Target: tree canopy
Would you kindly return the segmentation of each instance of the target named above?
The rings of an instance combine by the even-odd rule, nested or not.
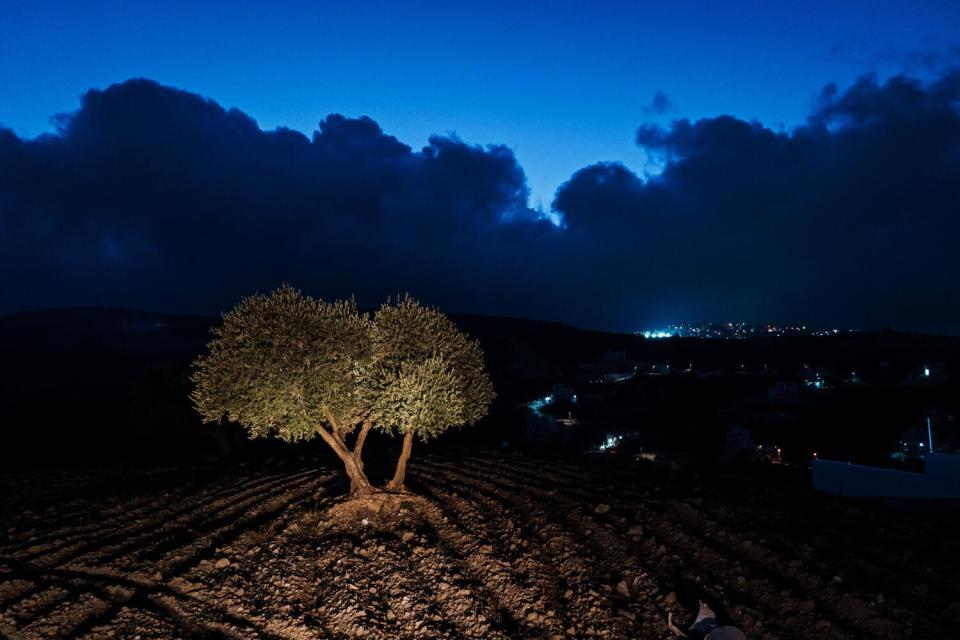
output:
[[[437,436],[453,426],[473,424],[485,415],[495,395],[489,378],[484,370],[483,355],[478,342],[469,340],[449,318],[436,309],[424,306],[408,296],[393,302],[388,300],[374,315],[371,328],[371,356],[362,387],[370,396],[369,400],[376,418],[377,427],[385,431],[404,434],[404,446],[391,487],[401,489],[414,435],[424,440]]]
[[[224,315],[222,325],[213,329],[214,338],[209,345],[209,353],[198,358],[192,379],[196,386],[192,396],[195,406],[206,421],[218,421],[225,417],[244,426],[251,437],[275,436],[289,442],[313,438],[324,424],[342,438],[354,429],[365,412],[353,373],[358,364],[368,359],[370,354],[370,319],[359,313],[353,299],[330,303],[304,296],[285,285],[268,296],[258,294],[243,299],[235,309]]]
[[[303,296],[299,291],[286,285],[268,295],[257,294],[243,299],[233,310],[223,315],[222,325],[214,328],[208,352],[195,361],[193,403],[206,422],[232,421],[243,425],[251,438],[274,436],[291,443],[320,436],[344,462],[355,495],[373,491],[363,471],[362,450],[368,431],[373,427],[404,436],[403,447],[391,488],[401,489],[414,435],[424,440],[439,435],[452,426],[476,423],[487,411],[494,396],[479,344],[468,339],[447,316],[408,297],[384,304],[372,317],[359,312],[353,299],[330,302]],[[345,442],[359,427],[352,449]]]

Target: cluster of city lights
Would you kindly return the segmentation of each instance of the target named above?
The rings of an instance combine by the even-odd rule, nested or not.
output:
[[[710,323],[698,324],[684,323],[669,325],[665,328],[643,330],[636,333],[647,339],[659,339],[675,337],[685,337],[719,339],[741,339],[759,336],[829,336],[852,331],[839,329],[819,329],[809,328],[805,325],[776,325],[772,324],[758,325],[747,323]]]
[[[677,334],[668,330],[646,330],[641,332],[642,337],[650,339],[651,338],[656,339],[673,337]]]
[[[604,442],[599,445],[599,451],[605,451],[614,448],[623,438],[622,434],[615,436],[608,436]]]
[[[538,416],[542,415],[542,409],[552,403],[553,399],[552,395],[548,395],[541,398],[539,398],[528,403],[527,405],[534,414]]]

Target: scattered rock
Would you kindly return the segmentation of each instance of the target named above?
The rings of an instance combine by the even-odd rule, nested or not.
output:
[[[215,565],[214,565],[216,569],[223,569],[230,566],[230,560],[226,558],[221,558],[216,561]]]
[[[664,599],[667,604],[671,604],[676,603],[677,599],[677,596],[675,592],[672,591],[666,595]]]
[[[625,581],[621,580],[616,585],[617,592],[626,597],[630,597],[630,589]]]
[[[633,536],[643,536],[643,527],[640,525],[632,525],[628,530],[627,535]]]
[[[413,540],[415,536],[413,532],[409,531],[405,531],[401,536],[401,540],[403,543],[407,543]]]
[[[600,503],[595,507],[594,512],[597,514],[605,514],[610,511],[610,507],[608,504]]]

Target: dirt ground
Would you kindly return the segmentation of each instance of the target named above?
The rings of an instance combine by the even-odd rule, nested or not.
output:
[[[544,460],[528,456],[471,452],[413,460],[408,484],[421,498],[404,499],[383,511],[342,507],[345,482],[339,470],[302,463],[272,463],[231,469],[0,475],[0,638],[377,638],[669,638],[667,614],[686,627],[700,598],[710,603],[724,623],[739,625],[751,639],[955,638],[960,628],[960,542],[957,516],[848,503],[811,494],[803,470],[776,469],[674,471],[608,455]]]

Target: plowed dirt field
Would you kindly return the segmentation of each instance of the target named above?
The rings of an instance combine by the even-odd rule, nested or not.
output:
[[[339,469],[300,462],[251,464],[230,469],[0,474],[0,638],[287,638],[668,638],[667,613],[685,628],[700,598],[710,603],[723,622],[741,627],[750,638],[960,638],[960,516],[847,503],[812,494],[802,470],[776,469],[673,471],[611,456],[584,456],[558,459],[466,452],[413,459],[407,484],[418,496],[393,513],[328,520],[329,510],[343,501],[346,483]]]

